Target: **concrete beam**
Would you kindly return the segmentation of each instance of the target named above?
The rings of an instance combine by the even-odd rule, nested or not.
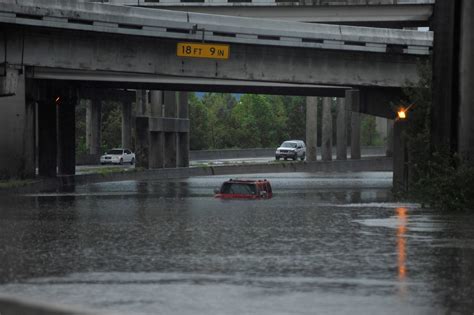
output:
[[[233,3],[224,3],[220,5],[211,5],[211,3],[204,5],[200,3],[187,3],[187,5],[183,5],[175,3],[147,3],[151,7],[159,7],[170,10],[222,15],[270,19],[284,21],[310,22],[313,23],[333,23],[351,25],[396,27],[409,26],[427,26],[433,11],[433,3],[427,3],[425,4],[369,5],[323,5],[285,6],[283,2],[282,5],[257,5],[253,3],[251,6],[238,6]],[[136,5],[136,1],[123,1],[130,5]]]
[[[124,36],[120,38],[92,32],[52,31],[46,40],[38,29],[30,28],[23,30],[7,27],[7,31],[12,34],[9,44],[12,62],[21,63],[21,46],[23,33],[25,36],[25,45],[33,48],[25,50],[23,63],[37,67],[58,68],[67,70],[108,71],[112,69],[117,72],[147,75],[165,75],[178,77],[235,80],[299,84],[349,86],[400,87],[405,85],[407,81],[414,81],[418,80],[417,65],[427,57],[394,53],[370,54],[366,52],[344,51],[335,46],[333,50],[322,50],[293,47],[262,46],[241,44],[232,44],[231,49],[231,56],[229,60],[217,60],[194,58],[185,58],[176,56],[176,46],[178,41],[154,38],[144,38],[136,36]],[[0,38],[0,46],[4,44]]]
[[[94,84],[94,86],[101,88],[131,88],[149,90],[171,90],[186,91],[234,93],[241,93],[281,95],[316,96],[321,96],[344,97],[346,89],[351,87],[339,86],[300,84],[295,84],[265,81],[252,81],[228,79],[204,78],[173,76],[159,74],[147,75],[141,75],[129,73],[112,72],[108,71],[103,72],[41,68],[35,68],[35,72],[31,74],[30,78],[34,79],[49,80],[57,80],[80,81],[87,85]]]
[[[369,45],[360,45],[370,43],[375,44],[425,46],[432,47],[432,34],[427,32],[370,29],[370,28],[321,24],[292,22],[203,14],[198,14],[187,12],[171,12],[167,10],[147,10],[122,6],[114,6],[79,2],[71,0],[64,0],[59,3],[54,0],[4,0],[0,5],[0,22],[11,24],[98,32],[103,33],[149,37],[173,38],[183,40],[201,41],[204,35],[209,42],[242,43],[257,45],[280,45],[321,48],[325,47],[324,40],[341,41],[340,49],[371,51],[379,51]],[[353,46],[354,41],[359,44]],[[197,31],[195,25],[199,26]]]

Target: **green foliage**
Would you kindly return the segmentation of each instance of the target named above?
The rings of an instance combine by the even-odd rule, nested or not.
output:
[[[416,85],[410,85],[405,89],[405,93],[411,101],[415,104],[409,114],[409,124],[405,134],[409,159],[409,184],[410,190],[407,196],[435,208],[447,210],[474,209],[474,168],[465,164],[454,154],[446,148],[432,148],[431,143],[431,76],[431,68],[429,63],[419,66],[420,80]]]
[[[376,126],[376,118],[375,116],[367,115],[363,115],[361,123],[361,145],[366,146],[370,146],[381,145],[383,144],[383,140],[378,132],[377,133]]]
[[[86,104],[83,100],[76,106],[75,111],[76,118],[75,123],[75,131],[76,139],[75,143],[76,149],[76,154],[83,154],[87,153],[86,140]]]
[[[245,148],[260,147],[274,147],[279,143],[285,127],[286,120],[282,103],[275,100],[271,101],[269,97],[261,95],[248,94],[243,96],[239,102],[232,111],[232,115],[233,121],[239,126],[235,130],[235,141]]]
[[[101,144],[102,152],[112,148],[121,146],[121,141],[122,115],[120,105],[114,102],[104,102],[102,106],[102,125]]]
[[[284,140],[288,138],[289,130],[287,123],[289,119],[284,98],[277,96],[255,95],[243,95],[238,103],[232,94],[206,93],[200,101],[194,95],[190,96],[190,113],[191,133],[190,146],[192,150],[207,149],[269,147],[274,147]],[[298,127],[304,131],[304,119],[303,125]]]
[[[209,123],[209,115],[208,110],[206,106],[204,106],[203,102],[196,97],[194,93],[189,93],[188,99],[189,105],[189,114],[192,119],[190,119],[190,150],[201,150],[208,149],[210,128]]]

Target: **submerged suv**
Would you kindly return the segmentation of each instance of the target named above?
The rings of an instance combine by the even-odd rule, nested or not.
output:
[[[272,189],[269,181],[265,179],[263,180],[253,180],[235,179],[231,179],[224,182],[221,187],[214,190],[215,196],[216,198],[227,199],[268,199],[272,198]]]
[[[291,158],[296,161],[299,157],[302,161],[305,160],[306,154],[306,147],[304,142],[300,140],[290,140],[282,143],[277,149],[275,153],[275,156],[276,160],[280,160],[280,158],[286,159]]]

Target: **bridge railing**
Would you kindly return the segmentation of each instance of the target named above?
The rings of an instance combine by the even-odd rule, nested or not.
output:
[[[149,9],[97,3],[85,3],[74,0],[55,1],[51,0],[3,0],[0,4],[0,23],[4,23],[89,31],[196,41],[205,41],[273,46],[282,46],[372,52],[428,55],[433,45],[433,32],[425,32],[391,29],[382,29],[321,24],[315,24],[236,17],[153,9]]]

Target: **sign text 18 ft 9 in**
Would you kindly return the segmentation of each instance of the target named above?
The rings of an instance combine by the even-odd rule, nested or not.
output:
[[[194,43],[183,42],[177,44],[177,56],[182,57],[206,58],[215,59],[229,59],[230,50],[229,45],[223,44]]]

